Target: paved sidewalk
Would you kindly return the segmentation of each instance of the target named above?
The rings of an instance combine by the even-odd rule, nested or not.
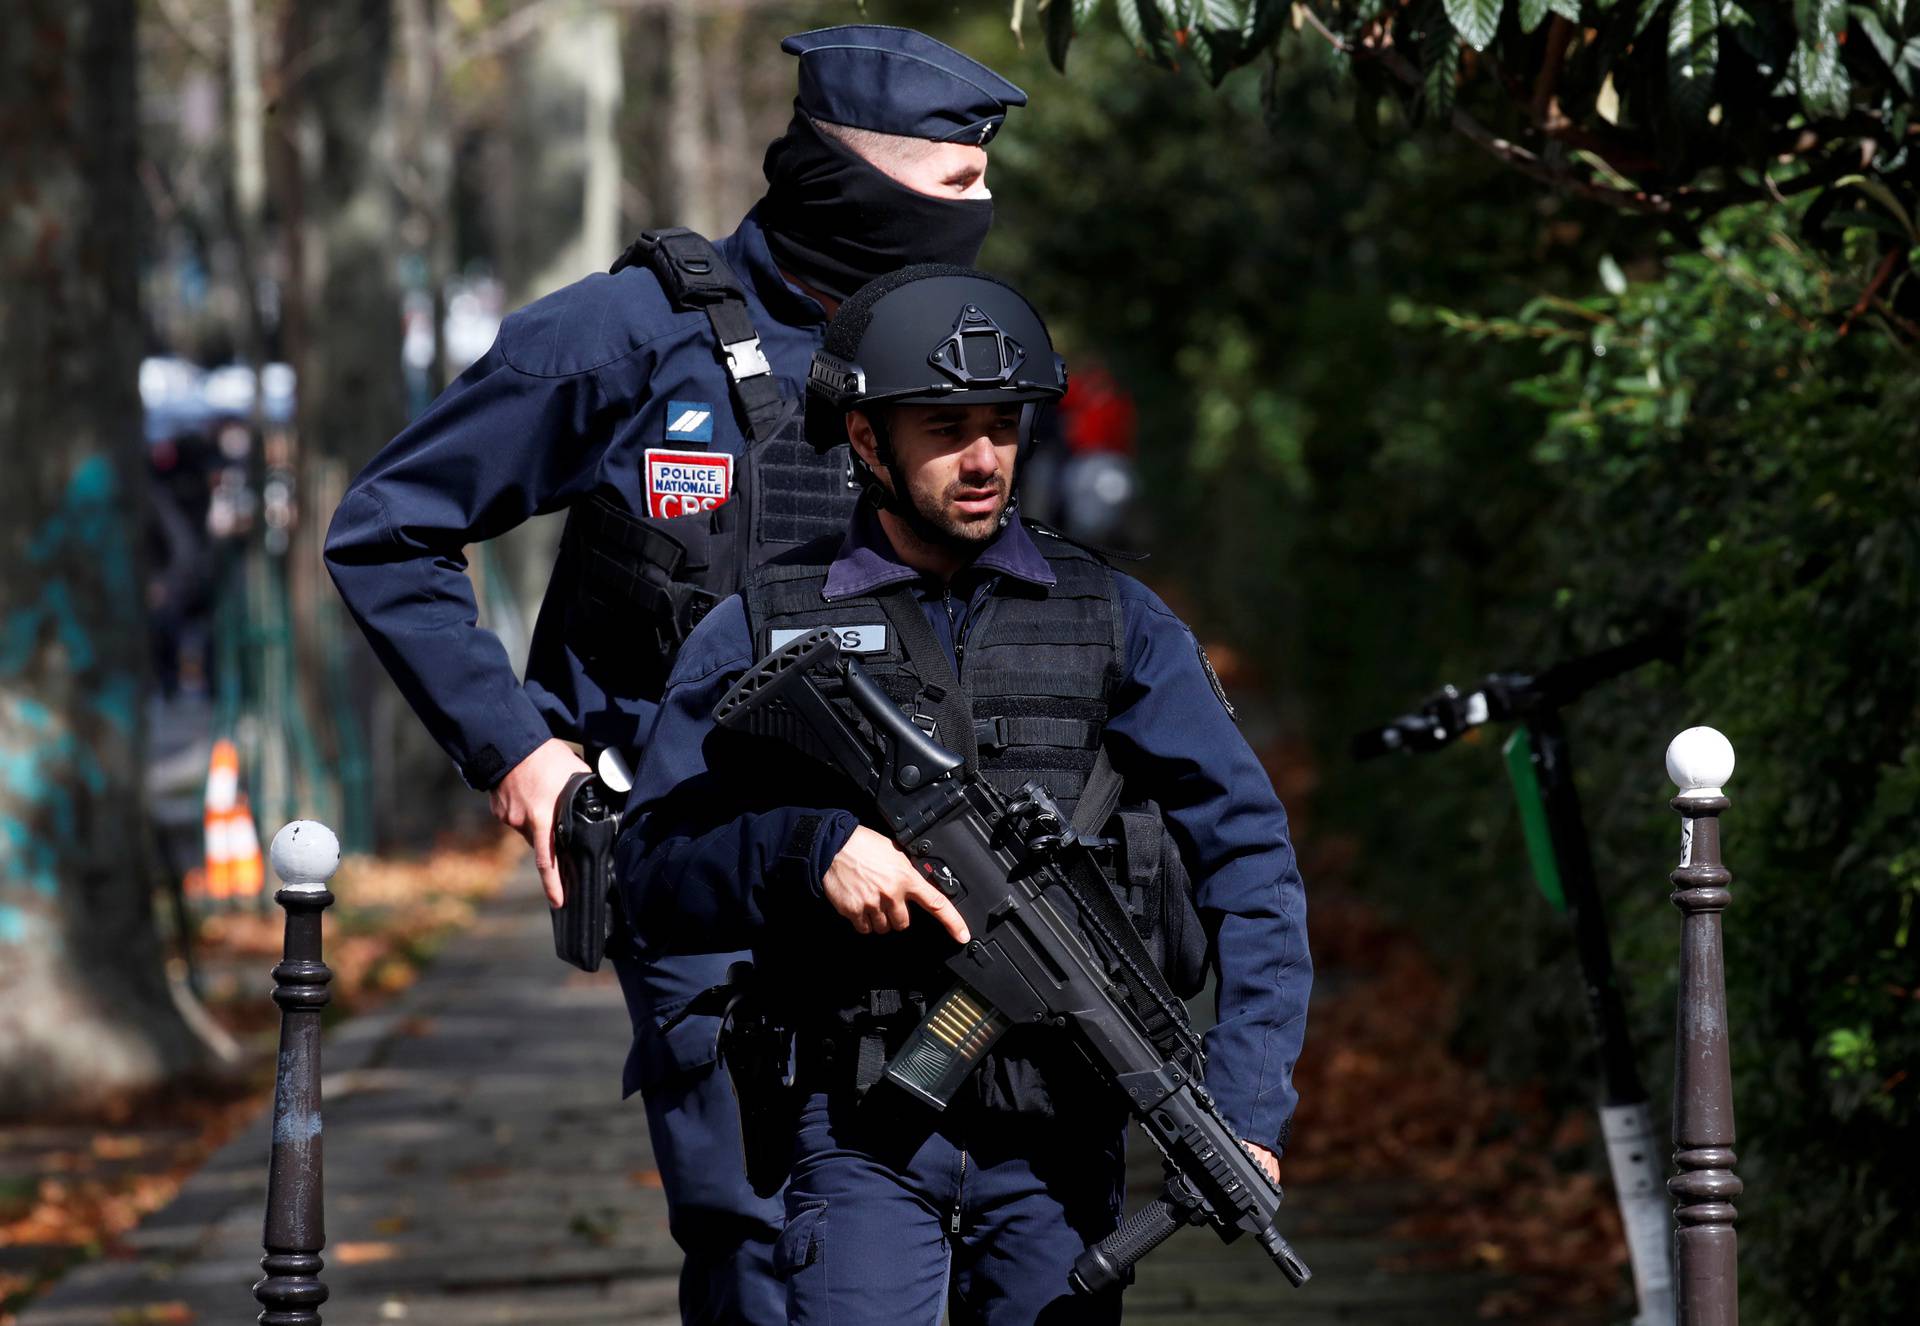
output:
[[[570,975],[552,957],[549,928],[525,890],[512,887],[392,1007],[338,1027],[326,1046],[327,1326],[404,1322],[474,1326],[671,1326],[678,1266],[637,1100],[621,1105],[616,1085],[629,1030],[611,973]],[[1408,1325],[1475,1321],[1484,1278],[1384,1273],[1379,1264],[1409,1251],[1382,1233],[1416,1195],[1375,1186],[1291,1192],[1286,1231],[1317,1276],[1305,1290],[1294,1291],[1255,1247],[1187,1229],[1147,1261],[1128,1299],[1127,1326],[1169,1326],[1172,1322]],[[235,1323],[254,1319],[267,1145],[262,1122],[225,1147],[129,1240],[130,1256],[82,1266],[21,1317],[21,1326],[140,1326],[144,1323]],[[1137,1202],[1151,1193],[1159,1173],[1143,1140],[1135,1147]]]

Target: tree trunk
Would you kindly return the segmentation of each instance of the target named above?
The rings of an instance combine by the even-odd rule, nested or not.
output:
[[[619,112],[623,87],[620,15],[584,8],[555,18],[510,56],[510,80],[518,113],[511,118],[512,167],[502,228],[502,271],[508,307],[517,307],[592,273],[605,271],[632,237],[621,235]],[[557,555],[565,517],[557,514],[532,519],[499,540],[495,550],[524,619],[532,621],[547,587]]]
[[[137,382],[139,347],[134,0],[23,0],[0,48],[0,216],[0,266],[8,293],[0,306],[0,435],[12,443],[9,483],[0,486],[0,580],[7,598],[0,638],[0,1112],[66,1107],[156,1085],[212,1062],[211,1050],[190,1027],[168,986],[153,917],[144,789],[146,641],[141,558],[146,469]]]
[[[303,445],[360,467],[406,423],[401,347],[401,302],[396,270],[397,199],[383,151],[389,142],[388,103],[394,25],[391,0],[340,0],[330,4],[292,6],[300,17],[288,24],[281,58],[283,105],[301,177],[301,269],[290,275],[304,309],[305,336],[299,359],[299,426]]]
[[[747,212],[761,192],[760,159],[750,142],[747,105],[749,94],[742,54],[746,23],[746,11],[729,9],[711,15],[701,47],[704,54],[705,91],[712,128],[711,156],[716,171],[711,186],[716,227],[728,227]]]
[[[298,378],[298,429],[301,448],[310,461],[337,460],[354,474],[406,424],[397,236],[401,211],[393,173],[395,16],[393,0],[336,0],[287,6],[280,53],[281,116],[289,157],[283,217],[289,236],[288,324]],[[485,807],[465,792],[456,771],[378,668],[370,652],[355,641],[352,664],[359,713],[333,713],[335,723],[361,722],[370,758],[375,841],[383,848],[428,847],[439,832]],[[292,567],[297,595],[321,575],[318,566]],[[324,523],[332,511],[307,508],[299,519]]]
[[[700,37],[700,7],[696,0],[676,0],[669,12],[670,99],[668,109],[668,148],[675,193],[668,211],[674,222],[712,237],[721,221],[712,186],[716,172],[705,116],[707,73]]]

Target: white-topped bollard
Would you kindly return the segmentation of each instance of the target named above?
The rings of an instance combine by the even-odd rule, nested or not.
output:
[[[1730,806],[1724,790],[1736,764],[1732,745],[1711,727],[1693,727],[1675,736],[1666,753],[1667,772],[1680,792],[1671,803],[1683,820],[1680,867],[1671,873],[1672,899],[1683,915],[1681,973],[1676,1024],[1676,1067],[1673,1127],[1675,1175],[1667,1185],[1675,1200],[1675,1254],[1679,1326],[1738,1326],[1736,1198],[1743,1189],[1733,1170],[1735,1133],[1724,973],[1722,914],[1731,901],[1731,874],[1722,863],[1719,816]]]
[[[319,1307],[329,1295],[319,1278],[325,1241],[323,1217],[320,1018],[328,999],[331,974],[321,958],[321,914],[335,899],[326,886],[340,862],[337,836],[324,824],[304,820],[288,823],[274,836],[269,855],[283,884],[274,897],[287,913],[283,959],[273,970],[273,998],[282,1011],[264,1234],[263,1277],[252,1289],[263,1308],[257,1319],[261,1326],[320,1326]]]
[[[1717,797],[1724,795],[1723,787],[1731,778],[1735,764],[1734,751],[1728,739],[1713,727],[1697,726],[1683,731],[1672,740],[1665,755],[1668,775],[1683,796]]]
[[[316,821],[300,820],[288,823],[275,835],[270,848],[271,865],[287,889],[323,890],[337,869],[340,861],[339,841],[331,829]]]

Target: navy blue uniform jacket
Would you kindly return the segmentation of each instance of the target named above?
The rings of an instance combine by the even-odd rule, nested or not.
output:
[[[567,644],[566,609],[570,586],[553,583],[541,608],[523,686],[498,638],[479,627],[463,549],[597,491],[640,515],[647,515],[645,450],[743,452],[744,443],[705,313],[674,310],[648,268],[593,275],[535,302],[507,318],[493,347],[367,465],[345,494],[329,529],[324,555],[339,591],[386,668],[471,787],[487,789],[550,735],[631,752],[652,721],[654,705],[589,669]],[[716,246],[744,288],[760,342],[784,394],[797,397],[824,332],[824,310],[781,277],[753,215]]]
[[[1208,1084],[1229,1122],[1251,1141],[1283,1144],[1297,1099],[1291,1076],[1302,1045],[1311,979],[1303,891],[1284,812],[1263,769],[1212,686],[1191,632],[1152,591],[1128,575],[1113,572],[1126,627],[1125,679],[1106,728],[1111,756],[1132,797],[1160,803],[1194,881],[1196,906],[1218,945],[1218,1023],[1207,1034]],[[820,893],[824,872],[859,822],[851,810],[779,803],[805,799],[805,789],[781,789],[769,795],[731,784],[708,763],[715,705],[756,658],[742,601],[737,595],[718,605],[692,633],[674,669],[629,800],[631,829],[617,848],[624,913],[647,946],[737,947],[763,946],[796,906],[828,909]],[[1048,587],[1055,577],[1022,524],[1016,520],[954,581],[951,592],[900,562],[871,514],[861,510],[822,590],[828,598],[859,594],[896,581],[914,581],[927,617],[949,651],[1004,576]],[[855,945],[904,937],[858,936],[835,917]],[[910,928],[935,928],[922,912]]]

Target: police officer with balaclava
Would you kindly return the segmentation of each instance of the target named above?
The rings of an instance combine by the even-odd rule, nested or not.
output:
[[[569,741],[618,780],[603,751],[638,753],[677,649],[704,613],[769,556],[843,524],[853,500],[845,451],[820,456],[802,440],[800,400],[810,357],[836,304],[869,280],[915,260],[971,261],[991,224],[984,148],[1025,93],[980,64],[917,31],[849,25],[803,33],[782,43],[800,62],[794,119],[764,157],[769,190],[732,234],[713,243],[683,230],[647,235],[613,266],[510,315],[494,346],[355,478],[333,518],[325,549],[329,572],[381,661],[470,785],[488,792],[495,815],[529,838],[551,904],[562,899],[550,841],[557,798],[585,765]],[[753,1195],[742,1178],[735,1106],[714,1065],[717,1020],[698,1016],[661,1030],[691,994],[719,980],[729,954],[658,958],[618,932],[608,943],[636,1028],[623,1086],[642,1092],[675,1236],[686,1255],[680,1299],[687,1322],[760,1323],[784,1320],[783,1295],[769,1268],[781,1203]],[[542,605],[524,680],[516,678],[500,640],[478,627],[463,548],[560,508],[569,513],[559,561]]]
[[[895,1085],[883,1071],[953,978],[946,960],[971,937],[953,904],[900,853],[853,787],[773,742],[715,727],[714,708],[758,657],[823,626],[902,711],[1012,800],[1029,781],[1045,786],[1080,833],[1104,840],[1109,880],[1174,991],[1190,998],[1214,969],[1219,1019],[1206,1036],[1206,1083],[1224,1116],[1275,1180],[1290,1128],[1311,977],[1303,891],[1283,811],[1195,637],[1152,591],[1093,552],[1017,517],[1013,497],[1036,406],[1061,396],[1066,378],[1040,317],[1016,291],[976,271],[933,264],[879,278],[840,306],[813,366],[807,430],[817,448],[852,445],[865,496],[844,532],[816,539],[751,573],[744,590],[710,612],[682,649],[632,792],[632,821],[617,846],[621,894],[636,927],[752,948],[754,998],[791,1039],[791,1054],[763,1054],[793,1085],[742,1097],[785,1102],[749,1118],[786,1131],[784,1149],[750,1136],[749,1154],[781,1156],[788,1212],[775,1263],[788,1282],[790,1321],[811,1326],[936,1326],[944,1309],[953,1323],[1109,1323],[1119,1318],[1118,1290],[1076,1298],[1067,1277],[1076,1257],[1116,1228],[1124,1178],[1125,1101],[1091,1070],[1063,1027],[1016,1025],[992,1046],[942,1113]]]

